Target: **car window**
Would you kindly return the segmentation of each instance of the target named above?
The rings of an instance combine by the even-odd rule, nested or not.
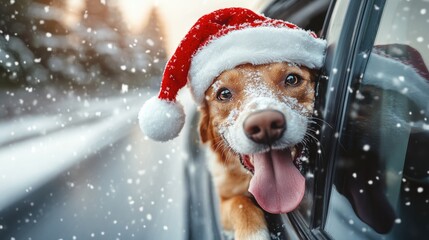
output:
[[[315,189],[315,174],[317,174],[317,170],[316,161],[313,161],[313,159],[319,159],[321,151],[319,144],[316,148],[309,150],[310,157],[308,161],[306,162],[309,166],[305,168],[306,174],[306,192],[302,201],[298,209],[299,217],[307,226],[307,227],[311,226],[311,222],[314,216],[314,208],[316,196]],[[327,35],[328,46],[337,46],[338,39],[345,33],[340,32],[339,30],[344,23],[344,21],[347,15],[346,11],[349,5],[349,1],[341,1],[336,4],[331,17],[333,19],[335,19],[334,23],[328,30],[326,35]],[[314,124],[318,126],[310,126],[315,128],[314,132],[315,135],[319,134],[319,130],[315,130],[319,127],[320,122],[318,122],[318,113],[316,113],[315,120]],[[336,51],[336,48],[328,47],[328,51]]]
[[[429,100],[429,32],[425,30],[429,27],[427,1],[387,1],[383,13],[372,51],[367,54],[362,54],[362,58],[368,58],[366,69],[349,89],[352,94],[352,100],[348,107],[344,129],[339,137],[340,148],[335,168],[326,226],[325,230],[334,238],[354,237],[352,239],[422,239],[429,230]]]

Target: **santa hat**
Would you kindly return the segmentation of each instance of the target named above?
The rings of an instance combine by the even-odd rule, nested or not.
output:
[[[188,83],[195,101],[200,104],[203,100],[205,92],[210,86],[215,78],[225,71],[240,65],[248,63],[257,65],[278,62],[290,62],[298,65],[302,65],[312,69],[322,67],[326,45],[326,41],[318,38],[313,32],[304,30],[288,22],[268,18],[243,8],[228,8],[215,11],[200,18],[188,32],[167,64],[162,79],[159,95],[150,99],[144,104],[139,113],[139,123],[142,130],[148,137],[158,141],[165,141],[175,138],[180,133],[185,121],[183,106],[176,100],[177,92]]]

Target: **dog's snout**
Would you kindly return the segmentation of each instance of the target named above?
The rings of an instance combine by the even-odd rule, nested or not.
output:
[[[257,143],[261,143],[270,144],[274,142],[280,138],[284,132],[286,128],[286,121],[283,114],[280,112],[272,110],[265,110],[263,111],[257,112],[250,115],[245,119],[243,126],[244,131],[247,137],[253,141]]]

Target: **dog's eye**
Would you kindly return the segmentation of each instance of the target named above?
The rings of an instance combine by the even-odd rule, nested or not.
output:
[[[300,76],[296,74],[289,74],[285,79],[285,84],[289,85],[294,86],[298,85],[301,81],[302,80],[301,76]]]
[[[219,101],[226,101],[230,99],[231,99],[232,95],[232,93],[229,89],[225,88],[221,88],[217,93],[217,96],[216,96]]]

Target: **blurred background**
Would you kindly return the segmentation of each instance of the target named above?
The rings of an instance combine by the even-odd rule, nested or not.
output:
[[[185,33],[201,15],[216,9],[229,6],[242,6],[258,11],[268,2],[263,0],[243,0],[239,1],[223,0],[150,1],[130,0],[70,0],[64,1],[42,0],[7,0],[0,3],[0,239],[133,239],[150,239],[155,236],[159,239],[186,239],[189,234],[187,224],[187,197],[188,192],[184,167],[190,157],[187,148],[186,128],[176,140],[165,143],[156,143],[148,139],[140,132],[137,122],[137,113],[143,102],[158,91],[164,65]],[[187,92],[181,94],[189,112],[195,111]]]

